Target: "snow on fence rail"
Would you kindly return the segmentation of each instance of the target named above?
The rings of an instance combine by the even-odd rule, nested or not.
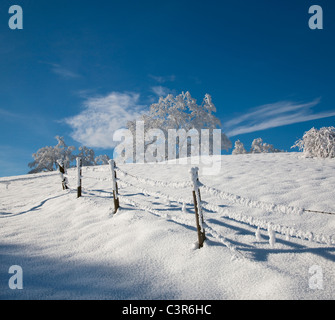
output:
[[[198,172],[198,168],[191,168],[190,172],[191,178],[189,182],[171,182],[159,181],[147,178],[139,177],[129,173],[117,167],[114,160],[109,160],[109,171],[112,175],[106,178],[86,177],[100,181],[110,181],[112,186],[114,203],[114,212],[115,214],[120,206],[119,201],[126,203],[139,208],[140,210],[147,211],[155,215],[171,219],[177,222],[181,222],[185,224],[184,220],[172,218],[167,214],[163,214],[151,207],[139,203],[119,194],[118,187],[118,183],[123,187],[130,187],[138,190],[145,195],[165,199],[169,204],[171,200],[182,205],[183,211],[186,205],[193,202],[196,220],[196,224],[198,236],[198,248],[201,248],[206,238],[205,229],[209,232],[210,235],[220,241],[234,253],[234,256],[243,256],[240,252],[212,227],[208,225],[204,218],[203,209],[221,214],[223,217],[247,224],[253,227],[257,227],[257,232],[261,229],[266,229],[271,236],[270,243],[274,243],[273,234],[275,232],[286,237],[293,237],[314,242],[330,245],[335,245],[335,240],[333,237],[302,230],[278,224],[275,224],[268,221],[244,214],[233,212],[228,208],[222,208],[217,205],[205,202],[201,198],[200,189],[213,197],[247,207],[264,209],[269,212],[275,212],[287,214],[297,214],[301,215],[305,212],[318,212],[297,207],[273,204],[249,199],[229,193],[207,186],[199,181]],[[168,187],[176,189],[188,188],[192,189],[192,199],[176,198],[164,193],[151,191],[145,188],[139,187],[133,183],[117,177],[117,173],[123,178],[129,178],[139,183],[154,187]],[[82,178],[81,161],[77,158],[77,176],[71,176],[66,174],[62,162],[58,162],[59,166],[61,180],[63,189],[70,189],[68,181],[68,177],[77,178],[77,197],[81,197],[81,184]]]
[[[192,187],[192,182],[168,182],[152,180],[153,179],[139,177],[128,173],[126,171],[122,170],[119,168],[117,168],[117,171],[121,173],[124,177],[130,177],[141,183],[152,186],[153,187],[166,187],[181,188]]]
[[[200,183],[203,190],[215,197],[217,197],[223,200],[227,200],[236,204],[239,204],[247,207],[264,209],[270,212],[275,212],[287,214],[301,214],[306,210],[302,208],[282,205],[273,204],[260,201],[257,201],[249,199],[236,195],[219,190]]]

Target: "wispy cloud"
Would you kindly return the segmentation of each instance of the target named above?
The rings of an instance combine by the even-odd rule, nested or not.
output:
[[[42,61],[39,61],[39,63],[45,64],[49,66],[51,71],[52,72],[57,75],[63,78],[68,79],[78,78],[82,76],[76,72],[75,72],[69,68],[64,66],[60,64]]]
[[[53,120],[40,114],[29,112],[21,113],[23,112],[16,112],[10,111],[0,108],[0,125],[5,122],[12,125],[11,129],[15,130],[14,128],[18,127],[22,131],[27,133],[30,135],[34,134],[41,135],[49,135],[52,130],[50,124]]]
[[[7,110],[3,109],[0,108],[0,115],[1,119],[9,120],[14,119],[21,119],[23,118],[20,114],[11,112]]]
[[[84,145],[91,147],[106,148],[106,149],[115,147],[115,142],[113,142],[113,135],[115,131],[126,126],[128,121],[136,119],[144,110],[144,106],[139,104],[139,94],[133,93],[125,93],[113,92],[105,96],[87,98],[83,104],[83,111],[75,116],[65,119],[66,123],[71,126],[73,130],[72,134],[72,138]]]
[[[305,122],[307,121],[335,116],[335,111],[319,112],[315,112],[312,108],[320,103],[320,99],[316,99],[311,102],[305,103],[299,103],[288,101],[283,101],[271,104],[263,105],[253,109],[248,112],[229,121],[224,124],[224,128],[227,135],[231,137],[241,134],[249,133],[296,123]]]
[[[151,86],[151,91],[156,95],[160,97],[162,96],[164,97],[171,93],[175,92],[174,91],[166,87],[162,86],[153,86],[152,88]]]
[[[4,121],[13,122],[17,124],[20,123],[21,126],[23,124],[28,125],[30,124],[36,126],[37,121],[39,124],[46,121],[41,115],[34,114],[30,113],[23,113],[10,111],[0,108],[0,120]],[[30,122],[34,122],[33,124]]]
[[[79,78],[80,76],[79,74],[65,67],[58,64],[53,63],[49,65],[51,65],[51,68],[52,72],[64,78],[68,78],[66,79],[73,78]]]
[[[149,75],[149,77],[162,84],[166,82],[171,82],[175,81],[176,78],[175,75],[163,76],[161,76]]]

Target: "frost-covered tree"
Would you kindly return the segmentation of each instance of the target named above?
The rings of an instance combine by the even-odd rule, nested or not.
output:
[[[274,146],[270,144],[266,143],[263,142],[262,138],[256,138],[258,139],[254,139],[252,143],[250,153],[268,153],[281,152],[281,150],[274,148]]]
[[[75,147],[73,146],[67,146],[64,140],[64,137],[56,136],[58,143],[55,147],[56,153],[58,156],[59,157],[58,160],[62,160],[65,168],[69,168],[71,164],[72,161],[74,161],[75,157],[73,154]]]
[[[95,154],[94,150],[89,148],[85,146],[82,146],[78,148],[79,150],[77,157],[80,157],[82,161],[82,166],[94,166],[95,164]]]
[[[254,139],[252,143],[250,152],[253,153],[262,153],[263,147],[263,142],[262,138],[256,138],[258,139]]]
[[[95,164],[98,165],[104,165],[108,164],[108,162],[110,159],[111,158],[107,155],[100,155],[96,157],[95,160]]]
[[[245,148],[244,149],[244,144],[239,140],[238,139],[235,143],[234,148],[232,152],[233,155],[242,154],[246,154],[247,152]]]
[[[196,99],[192,98],[189,92],[183,93],[176,96],[170,94],[165,97],[160,97],[158,102],[151,105],[148,112],[141,115],[140,119],[128,122],[127,126],[134,138],[129,141],[133,144],[134,156],[135,160],[136,146],[136,121],[142,121],[144,124],[144,153],[153,146],[165,149],[165,159],[168,159],[168,150],[172,143],[168,143],[169,132],[173,129],[177,132],[176,140],[172,142],[176,149],[175,153],[175,158],[179,158],[182,148],[186,145],[188,150],[186,154],[190,156],[192,150],[198,150],[201,143],[201,129],[209,129],[209,137],[208,154],[213,154],[213,130],[220,127],[220,120],[214,115],[216,108],[210,95],[206,94],[201,104],[198,105]],[[220,150],[227,150],[231,147],[231,143],[225,134],[221,133],[221,143]],[[155,129],[157,133],[155,136]]]
[[[235,143],[234,149],[231,153],[235,155],[238,154],[257,153],[269,153],[282,152],[281,150],[274,148],[274,146],[270,144],[266,143],[264,143],[262,138],[258,138],[253,140],[251,147],[250,152],[247,152],[243,144],[239,139]]]
[[[320,130],[313,128],[308,131],[304,134],[302,139],[298,140],[291,148],[299,148],[300,151],[303,151],[303,153],[306,157],[335,158],[335,127],[322,127]]]
[[[35,173],[47,171],[53,171],[57,169],[58,165],[57,161],[60,160],[62,161],[65,167],[69,167],[71,162],[74,160],[75,156],[72,154],[75,149],[75,146],[67,146],[65,142],[63,137],[55,136],[56,140],[58,141],[57,145],[53,147],[49,146],[44,147],[40,149],[35,153],[32,156],[35,160],[27,165],[33,169],[28,172],[31,173]]]

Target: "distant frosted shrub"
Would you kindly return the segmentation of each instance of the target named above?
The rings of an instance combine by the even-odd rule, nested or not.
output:
[[[324,127],[319,130],[314,128],[313,128],[303,134],[303,138],[295,142],[295,144],[290,148],[299,148],[300,151],[303,151],[303,153],[306,157],[335,158],[335,127]]]
[[[238,139],[235,143],[234,150],[232,152],[233,155],[240,154],[246,154],[247,152],[244,147],[243,143],[239,140]]]
[[[274,148],[274,146],[270,144],[266,143],[263,142],[262,138],[256,138],[258,139],[254,139],[252,143],[250,153],[272,153],[281,152],[281,150]]]
[[[232,152],[233,155],[241,154],[256,153],[273,153],[282,152],[281,150],[274,148],[274,146],[270,144],[266,143],[264,143],[262,138],[258,138],[253,140],[251,147],[250,152],[246,151],[246,150],[243,143],[239,140],[236,141],[235,144],[234,148]]]

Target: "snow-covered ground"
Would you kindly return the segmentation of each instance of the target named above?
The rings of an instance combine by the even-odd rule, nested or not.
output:
[[[83,196],[77,200],[75,190],[63,191],[58,173],[50,173],[0,178],[0,299],[335,299],[335,215],[302,211],[301,209],[335,212],[335,160],[303,159],[300,153],[282,153],[221,156],[221,173],[214,176],[199,176],[200,180],[205,186],[200,189],[204,207],[205,228],[207,239],[202,250],[194,247],[197,237],[194,210],[192,203],[192,189],[188,184],[191,180],[188,170],[192,165],[155,164],[137,165],[119,165],[120,169],[131,175],[126,175],[118,170],[120,201],[121,209],[113,216],[112,184],[109,166],[83,168]],[[23,290],[11,290],[7,284],[12,275],[8,271],[11,265],[20,265],[23,271]],[[68,171],[71,187],[76,186],[75,168]],[[269,242],[268,223],[275,232],[275,239]],[[259,226],[260,237],[254,236]],[[175,182],[187,182],[184,186]]]

